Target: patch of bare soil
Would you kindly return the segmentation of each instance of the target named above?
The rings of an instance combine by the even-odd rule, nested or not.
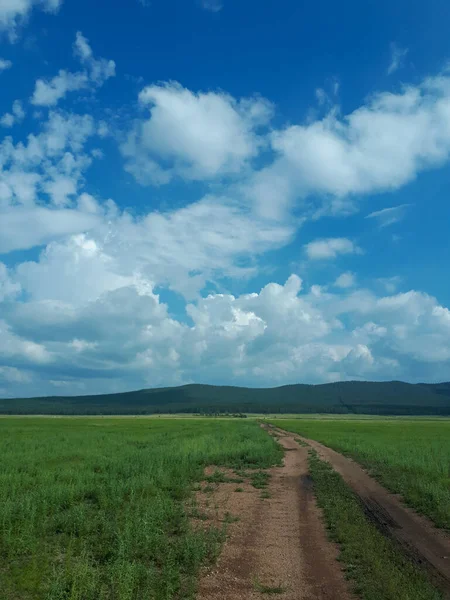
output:
[[[291,434],[279,434],[279,441],[286,450],[283,466],[270,469],[271,479],[266,490],[255,489],[247,480],[243,483],[220,483],[214,492],[198,492],[197,501],[200,510],[211,511],[208,516],[223,521],[227,512],[240,520],[230,523],[227,540],[216,565],[204,573],[199,583],[198,600],[250,600],[274,594],[281,600],[348,600],[353,599],[337,560],[338,550],[327,538],[319,510],[316,506],[311,483],[308,474],[307,449],[298,445]],[[244,491],[235,492],[237,486]]]
[[[318,442],[297,436],[315,450],[321,458],[329,462],[359,497],[364,505],[368,516],[379,528],[386,535],[396,539],[413,561],[428,568],[437,583],[448,597],[450,597],[450,537],[442,530],[437,529],[428,519],[419,515],[403,504],[399,497],[389,492],[355,462]],[[283,434],[283,430],[276,430],[279,435]]]

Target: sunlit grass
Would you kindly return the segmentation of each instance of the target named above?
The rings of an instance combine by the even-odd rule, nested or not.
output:
[[[369,470],[376,478],[393,492],[401,494],[407,503],[433,520],[437,526],[450,529],[450,420],[423,421],[397,420],[370,421],[362,422],[334,420],[325,421],[291,420],[274,421],[280,427],[319,441],[353,458]]]
[[[0,419],[0,587],[2,599],[41,600],[125,600],[189,598],[194,594],[196,577],[201,565],[216,558],[224,532],[214,528],[192,528],[185,506],[196,484],[202,479],[205,466],[212,464],[240,469],[263,468],[279,461],[282,453],[273,440],[253,422],[240,421],[84,418],[34,419]]]

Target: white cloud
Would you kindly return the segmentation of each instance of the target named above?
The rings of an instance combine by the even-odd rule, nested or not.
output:
[[[70,73],[64,70],[60,70],[57,76],[49,80],[37,79],[34,92],[30,100],[31,103],[37,106],[55,106],[60,99],[64,98],[68,92],[79,90],[87,87],[89,81],[86,73]]]
[[[15,207],[0,213],[2,228],[0,235],[0,253],[6,253],[15,250],[31,248],[48,243],[55,239],[80,232],[88,231],[99,224],[99,220],[95,215],[72,209],[62,209],[56,210],[38,206],[31,208]]]
[[[79,30],[76,35],[76,39],[74,45],[74,54],[79,57],[82,63],[87,67],[90,79],[99,87],[105,83],[110,78],[115,76],[115,62],[112,60],[108,60],[103,58],[97,59],[94,58],[93,53],[88,41]]]
[[[5,113],[0,119],[0,124],[2,127],[9,128],[13,126],[15,121],[14,116],[10,113]]]
[[[21,290],[21,286],[17,281],[13,281],[7,267],[4,263],[0,262],[0,303],[6,300],[6,299],[10,300],[15,297],[19,294]]]
[[[416,290],[396,295],[397,278],[379,280],[389,294],[358,288],[355,274],[343,273],[333,282],[303,290],[301,278],[294,274],[282,285],[271,281],[252,294],[227,294],[228,282],[260,275],[260,255],[291,243],[303,218],[352,209],[353,195],[399,186],[421,170],[447,160],[447,143],[450,152],[450,84],[443,75],[396,95],[380,94],[346,118],[336,110],[323,120],[268,133],[272,107],[260,98],[237,100],[221,92],[194,93],[173,83],[145,87],[139,101],[149,114],[135,124],[124,147],[128,170],[145,182],[163,183],[176,178],[213,183],[209,193],[181,208],[154,210],[152,193],[136,215],[86,192],[85,179],[102,137],[115,137],[114,122],[95,122],[92,116],[52,111],[39,130],[20,142],[7,135],[0,143],[0,253],[42,246],[26,263],[20,258],[12,269],[0,264],[0,377],[9,394],[48,393],[58,387],[69,392],[98,392],[196,381],[268,385],[301,381],[314,382],[354,378],[427,380],[444,378],[450,367],[450,312],[431,297]],[[305,246],[305,254],[314,261],[363,252],[353,240],[338,237],[314,240]],[[113,71],[108,61],[96,61],[87,40],[79,33],[74,48],[93,87]],[[179,294],[169,309],[156,292],[161,289]],[[371,218],[392,220],[392,211]],[[267,167],[255,171],[255,156]],[[271,158],[269,139],[277,153]],[[226,176],[230,186],[220,186]]]
[[[63,0],[2,0],[0,3],[0,34],[5,31],[11,42],[16,41],[18,36],[17,30],[25,23],[34,7],[40,8],[48,12],[53,13],[57,12]]]
[[[313,260],[318,260],[335,258],[339,255],[352,254],[361,254],[361,249],[350,240],[346,238],[328,238],[316,240],[305,245],[305,249],[308,257]]]
[[[201,0],[202,7],[206,10],[213,12],[218,12],[223,9],[223,4],[222,0]]]
[[[370,213],[366,218],[371,218],[375,219],[380,227],[385,227],[401,221],[405,217],[407,208],[409,208],[410,204],[405,204],[394,207],[386,208],[381,210]]]
[[[104,222],[109,204],[99,208],[95,202],[87,202],[87,194],[79,194],[83,181],[83,174],[93,159],[84,151],[84,146],[95,131],[93,119],[88,115],[70,115],[60,112],[51,112],[38,135],[29,135],[26,143],[19,142],[15,145],[11,137],[4,138],[0,145],[0,219],[2,223],[0,230],[0,253],[48,243],[53,239],[60,239],[64,236],[87,231]],[[18,105],[14,113],[20,116]]]
[[[88,41],[79,30],[76,34],[76,37],[74,45],[74,50],[75,54],[79,57],[82,62],[85,63],[89,62],[93,57],[93,53]]]
[[[166,184],[175,174],[187,180],[201,180],[239,173],[258,152],[264,142],[255,130],[267,124],[272,114],[272,107],[267,101],[259,98],[243,99],[239,101],[222,92],[208,92],[195,94],[176,82],[149,86],[143,89],[139,96],[140,105],[150,108],[150,119],[136,122],[121,150],[127,159],[126,169],[142,183]]]
[[[398,47],[395,43],[391,43],[391,61],[387,71],[388,75],[392,74],[398,70],[403,64],[405,58],[408,53],[408,49]]]
[[[12,113],[5,113],[0,119],[0,125],[4,127],[9,128],[13,126],[14,124],[19,123],[25,118],[25,112],[22,105],[21,101],[15,100],[12,106]]]
[[[422,171],[439,166],[448,160],[450,151],[450,77],[445,74],[426,79],[419,86],[405,86],[400,93],[383,92],[374,94],[364,105],[347,115],[341,115],[339,107],[333,107],[325,118],[302,125],[294,125],[271,133],[271,145],[276,154],[276,160],[255,177],[268,181],[281,179],[285,181],[286,194],[277,201],[285,210],[308,198],[317,215],[328,214],[346,214],[356,209],[356,195],[396,189],[411,181]],[[250,191],[262,211],[273,210],[271,199],[258,196],[260,189],[253,186]]]
[[[191,325],[171,318],[149,279],[118,276],[119,263],[108,260],[103,250],[93,245],[84,236],[63,254],[56,247],[41,257],[43,270],[32,273],[26,264],[16,274],[29,295],[28,301],[18,302],[8,311],[8,323],[0,324],[3,333],[0,354],[6,368],[19,369],[36,363],[46,366],[38,388],[46,392],[48,381],[76,381],[87,392],[198,381],[262,386],[301,381],[315,382],[345,379],[444,379],[450,364],[450,311],[425,294],[413,291],[395,296],[379,297],[365,289],[349,292],[313,294],[302,290],[302,281],[293,274],[284,285],[269,283],[258,292],[234,296],[230,294],[211,294],[186,306]],[[26,391],[26,383],[10,382],[10,389]],[[39,276],[50,285],[38,286]],[[79,390],[68,385],[68,394]],[[70,284],[70,272],[74,273],[75,281]]]
[[[4,59],[0,58],[0,72],[10,69],[12,66],[12,62],[9,60]]]
[[[344,272],[346,273],[343,273],[338,277],[334,283],[334,286],[344,289],[352,287],[356,284],[355,277],[353,273],[349,272]]]
[[[86,67],[86,70],[82,72],[71,73],[64,70],[60,70],[58,75],[49,80],[37,79],[34,92],[30,100],[33,105],[40,106],[55,106],[69,92],[85,89],[89,89],[91,86],[100,87],[111,77],[115,76],[115,65],[114,61],[101,58],[95,59],[87,39],[79,32],[77,32],[74,47],[74,53]]]

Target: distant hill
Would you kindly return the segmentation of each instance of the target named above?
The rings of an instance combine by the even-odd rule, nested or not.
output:
[[[317,385],[296,384],[274,388],[251,388],[192,384],[178,387],[147,389],[123,393],[85,396],[57,396],[32,398],[0,399],[0,414],[58,414],[77,415],[114,414],[118,415],[136,414],[199,413],[205,414],[230,413],[323,413],[397,415],[450,415],[450,382],[437,384],[410,384],[398,381],[386,382],[363,382],[352,381]]]

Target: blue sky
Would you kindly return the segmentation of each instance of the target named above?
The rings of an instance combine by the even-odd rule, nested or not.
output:
[[[0,0],[0,396],[105,392],[193,382],[262,386],[355,379],[437,381],[450,379],[450,286],[448,282],[450,205],[450,77],[447,26],[450,7],[445,1],[356,3],[231,0],[76,1],[70,0]]]

